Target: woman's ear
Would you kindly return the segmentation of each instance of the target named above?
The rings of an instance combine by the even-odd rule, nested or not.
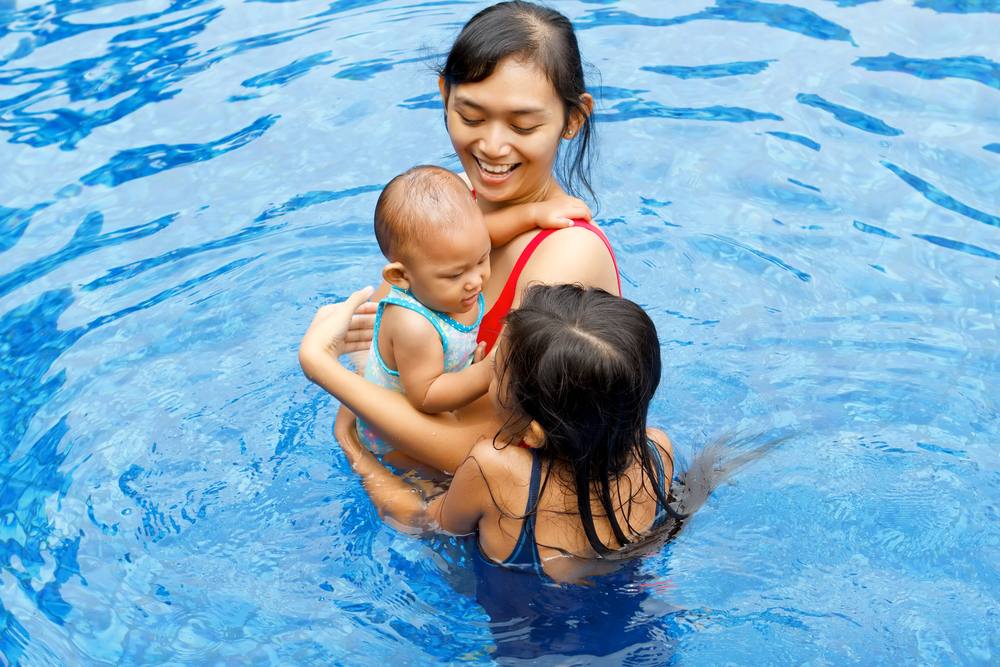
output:
[[[593,97],[588,93],[584,93],[580,98],[580,107],[571,112],[568,122],[563,134],[563,138],[568,139],[573,139],[592,113],[594,102]]]
[[[524,444],[529,447],[535,449],[540,448],[544,445],[545,435],[544,431],[538,422],[533,420],[528,427],[524,434],[523,439]]]
[[[399,262],[392,262],[385,265],[382,272],[383,279],[388,283],[403,290],[409,289],[410,283],[405,266]]]

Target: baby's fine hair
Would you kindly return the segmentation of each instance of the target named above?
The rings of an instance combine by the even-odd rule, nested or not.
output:
[[[468,206],[472,201],[472,196],[465,184],[457,175],[446,169],[431,165],[418,165],[393,178],[383,189],[376,204],[374,216],[374,228],[376,239],[383,254],[389,261],[400,261],[406,258],[410,249],[426,242],[431,234],[445,223],[467,218]]]

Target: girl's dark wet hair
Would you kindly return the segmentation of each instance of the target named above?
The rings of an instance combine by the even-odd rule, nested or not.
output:
[[[666,490],[659,487],[646,435],[648,406],[658,386],[661,370],[660,348],[655,328],[647,314],[637,304],[596,288],[585,288],[575,285],[535,285],[525,290],[521,306],[507,315],[500,368],[500,403],[514,415],[507,426],[513,430],[523,429],[533,419],[544,429],[544,443],[537,453],[549,462],[556,461],[570,469],[579,512],[588,541],[599,556],[618,550],[602,543],[596,532],[590,499],[594,493],[609,521],[616,541],[623,547],[638,541],[640,534],[626,521],[626,529],[619,524],[615,512],[625,501],[614,484],[634,461],[639,461],[655,491],[658,503],[670,513]]]
[[[448,91],[452,86],[483,81],[491,75],[500,62],[511,57],[534,63],[544,72],[561,99],[565,108],[564,125],[574,113],[582,114],[583,122],[571,143],[571,154],[559,156],[557,174],[564,187],[572,194],[579,196],[585,191],[593,201],[597,201],[590,180],[591,157],[590,148],[594,140],[593,120],[581,103],[581,96],[587,92],[580,51],[571,22],[559,12],[542,6],[518,0],[494,4],[479,12],[466,23],[452,47],[444,66],[439,72]]]

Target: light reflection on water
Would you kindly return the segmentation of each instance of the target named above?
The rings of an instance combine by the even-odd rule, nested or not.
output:
[[[442,126],[433,65],[465,19],[486,3],[388,2],[0,2],[0,394],[0,652],[9,663],[484,663],[519,650],[573,651],[561,630],[531,619],[491,625],[468,544],[447,539],[416,540],[383,525],[330,439],[335,403],[304,380],[296,365],[295,346],[315,307],[374,279],[379,257],[369,226],[375,194],[389,177],[418,162],[458,166]],[[622,606],[564,606],[562,627],[610,608],[629,614],[631,637],[614,659],[656,665],[675,657],[693,664],[900,661],[977,664],[996,661],[999,522],[997,296],[1000,292],[1000,9],[993,0],[805,1],[795,5],[738,0],[670,4],[610,1],[557,3],[575,22],[598,96],[600,222],[618,251],[626,294],[651,311],[665,348],[665,379],[652,414],[686,456],[720,433],[785,430],[796,437],[720,490],[673,545],[604,587]],[[522,599],[556,606],[562,595],[525,584]]]

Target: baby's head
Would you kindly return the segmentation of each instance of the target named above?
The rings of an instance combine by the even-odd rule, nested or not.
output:
[[[382,191],[375,209],[375,234],[381,250],[389,262],[383,269],[383,278],[392,285],[410,291],[416,299],[431,309],[448,313],[463,313],[475,307],[479,294],[490,274],[489,254],[491,245],[484,218],[464,182],[454,173],[439,167],[422,165],[413,168],[392,179]]]

